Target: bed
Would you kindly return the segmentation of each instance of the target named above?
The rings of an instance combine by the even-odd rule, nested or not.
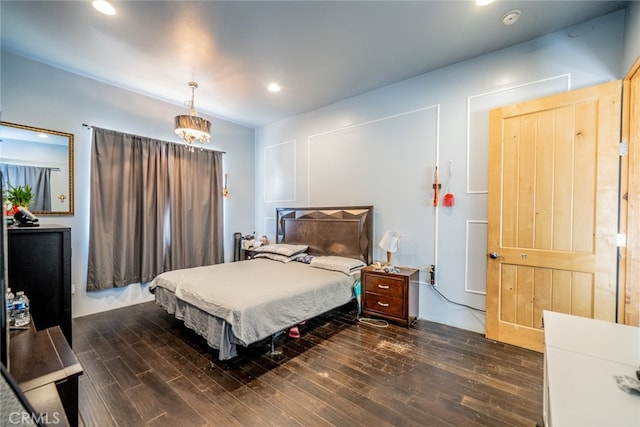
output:
[[[259,257],[249,260],[164,272],[152,281],[150,289],[155,295],[156,303],[206,340],[209,346],[219,351],[219,360],[226,360],[236,357],[238,346],[246,346],[277,334],[290,327],[348,303],[355,298],[354,288],[359,284],[359,268],[372,262],[372,238],[373,206],[355,206],[328,208],[276,208],[276,239],[274,244],[260,250]]]

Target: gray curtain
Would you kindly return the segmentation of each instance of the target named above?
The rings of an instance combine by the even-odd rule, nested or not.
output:
[[[50,180],[51,168],[45,167],[7,164],[0,164],[0,169],[3,175],[3,188],[9,189],[8,184],[14,187],[21,186],[27,186],[31,187],[34,196],[29,205],[28,209],[32,211],[51,211],[51,189]]]
[[[90,233],[87,290],[91,291],[148,282],[163,271],[218,263],[223,261],[222,215],[222,153],[205,150],[191,152],[182,145],[102,129],[94,128],[93,134],[91,165]]]
[[[222,153],[206,150],[196,150],[191,152],[180,145],[170,144],[169,149],[170,241],[165,264],[166,270],[172,270],[219,263],[223,262],[222,205]]]
[[[167,209],[168,173],[167,144],[158,140],[94,128],[92,145],[91,170],[90,234],[87,290],[91,291],[124,286],[133,283],[146,283],[163,270],[164,228]]]

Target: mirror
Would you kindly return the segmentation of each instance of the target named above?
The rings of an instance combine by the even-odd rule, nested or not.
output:
[[[37,215],[73,215],[74,209],[74,196],[73,192],[74,178],[73,172],[74,134],[0,121],[0,169],[3,173],[3,188],[8,188],[7,183],[13,186],[23,186],[28,185],[32,188],[34,196],[28,210]]]

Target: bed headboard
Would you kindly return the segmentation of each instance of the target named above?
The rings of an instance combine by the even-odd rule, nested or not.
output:
[[[336,255],[359,259],[370,265],[373,261],[373,206],[352,206],[347,207],[328,207],[276,208],[277,220],[276,243],[305,244],[309,245],[309,253],[315,255]]]

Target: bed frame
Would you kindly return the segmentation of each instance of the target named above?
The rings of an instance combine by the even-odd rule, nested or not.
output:
[[[372,237],[373,227],[373,206],[350,206],[346,207],[326,207],[276,208],[277,218],[276,243],[305,244],[309,246],[307,253],[319,256],[333,255],[359,259],[367,264],[371,264],[373,255]],[[190,328],[207,339],[212,339],[217,343],[220,338],[225,336],[225,322],[185,302],[180,303],[173,292],[160,288],[154,289],[157,303],[170,313],[175,314],[178,306],[184,311],[183,315],[193,316]],[[271,354],[279,354],[275,345],[275,338],[288,329],[288,327],[271,335]],[[326,307],[328,311],[336,307]],[[215,344],[210,344],[213,348],[217,348]]]
[[[373,236],[373,206],[350,206],[346,207],[323,207],[281,208],[276,209],[277,218],[276,243],[299,244],[309,244],[308,254],[316,255],[335,255],[359,259],[368,264],[372,264],[373,254],[372,240]]]
[[[299,244],[305,244],[309,246],[307,253],[314,255],[332,255],[360,259],[368,265],[373,262],[373,206],[349,206],[345,207],[310,207],[276,208],[276,243]],[[278,355],[282,352],[276,348],[275,341],[276,337],[284,332],[280,332],[271,336],[270,355]]]

